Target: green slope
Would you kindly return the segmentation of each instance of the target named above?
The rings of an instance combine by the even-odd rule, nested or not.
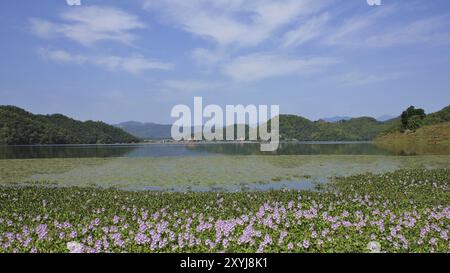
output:
[[[435,124],[423,126],[415,131],[405,132],[399,132],[390,133],[379,137],[375,140],[379,143],[385,143],[390,142],[399,144],[404,143],[419,145],[422,144],[431,145],[447,145],[450,149],[450,122],[443,122]]]
[[[394,130],[399,126],[399,119],[393,119],[385,122],[381,122],[369,117],[354,118],[349,120],[342,120],[338,122],[312,121],[302,117],[293,115],[279,115],[280,133],[280,140],[287,140],[310,141],[368,141],[372,140],[381,133]],[[269,129],[271,121],[268,122]]]
[[[10,145],[50,144],[99,144],[128,143],[140,141],[137,138],[119,129],[102,122],[87,121],[83,122],[72,119],[60,114],[48,115],[35,115],[15,106],[0,106],[0,143]]]
[[[450,121],[450,105],[437,112],[433,113],[432,113],[426,116],[423,121],[423,125],[430,125],[437,124]]]
[[[406,155],[442,154],[450,154],[450,122],[443,122],[431,125],[426,125],[414,131],[403,132],[399,131],[387,134],[374,139],[376,144],[381,147],[395,152],[399,154]]]

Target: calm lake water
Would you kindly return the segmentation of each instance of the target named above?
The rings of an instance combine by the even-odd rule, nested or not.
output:
[[[126,157],[132,158],[141,157],[192,156],[202,156],[222,154],[225,155],[401,155],[401,152],[388,150],[382,148],[372,143],[366,142],[308,142],[306,143],[281,143],[279,149],[275,152],[269,153],[260,151],[260,144],[254,143],[237,143],[203,144],[147,144],[125,145],[67,145],[45,146],[0,146],[0,159],[54,158],[85,158]]]
[[[436,147],[431,150],[418,150],[416,146],[408,150],[385,149],[373,143],[363,142],[310,142],[306,143],[282,143],[275,153],[261,153],[259,143],[169,144],[102,145],[34,146],[0,146],[0,183],[32,183],[36,182],[59,185],[67,185],[113,187],[135,190],[204,191],[259,191],[279,189],[311,190],[318,183],[327,183],[330,177],[352,175],[366,173],[383,173],[403,169],[428,168],[448,168],[450,164],[450,153],[435,154]]]

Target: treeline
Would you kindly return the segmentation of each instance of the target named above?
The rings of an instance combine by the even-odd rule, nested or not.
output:
[[[413,106],[410,107],[403,112],[401,116],[401,123],[397,129],[389,133],[380,135],[375,141],[377,143],[383,148],[395,151],[401,151],[402,154],[448,154],[450,151],[450,105],[437,112],[426,115],[424,110]]]
[[[424,109],[418,108],[411,106],[402,113],[401,118],[401,125],[400,130],[404,132],[405,131],[415,131],[423,126],[427,126],[446,122],[450,122],[450,105],[437,112],[426,115]]]
[[[126,143],[138,142],[140,140],[118,128],[109,125],[103,122],[99,122],[89,121],[83,122],[75,120],[60,114],[48,115],[35,115],[15,106],[0,106],[0,143],[10,145],[54,144],[103,144]]]
[[[336,122],[326,122],[321,120],[317,121],[311,121],[303,117],[292,115],[280,115],[279,119],[280,133],[280,140],[287,140],[310,141],[368,141],[372,140],[381,133],[386,131],[393,130],[400,124],[400,120],[398,118],[383,122],[380,122],[373,118],[367,117],[354,118],[349,120],[343,120]],[[271,121],[269,121],[268,123],[269,129]]]
[[[434,113],[428,114],[422,109],[412,106],[407,109],[397,118],[382,122],[370,117],[365,117],[355,118],[348,120],[342,120],[337,122],[311,121],[303,117],[292,115],[279,115],[280,137],[281,140],[316,141],[369,141],[373,140],[379,136],[400,131],[413,131],[424,126],[433,125],[450,121],[450,105]],[[270,129],[270,120],[268,124]]]

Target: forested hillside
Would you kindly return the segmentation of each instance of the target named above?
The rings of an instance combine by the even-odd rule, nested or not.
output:
[[[303,117],[292,115],[280,115],[279,119],[280,127],[280,140],[287,140],[310,141],[367,141],[372,140],[377,136],[383,132],[393,130],[398,127],[400,123],[399,119],[394,119],[384,122],[380,122],[373,118],[368,117],[354,118],[347,120],[342,120],[337,122],[311,121]],[[270,127],[270,120],[268,125]]]
[[[0,106],[0,143],[10,145],[50,144],[101,144],[124,143],[139,142],[137,138],[119,129],[102,122],[87,121],[83,122],[75,120],[60,114],[48,115],[35,115],[15,106]]]

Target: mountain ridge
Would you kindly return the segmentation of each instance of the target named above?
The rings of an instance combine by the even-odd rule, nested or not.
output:
[[[89,121],[81,122],[61,114],[43,115],[35,115],[25,110],[15,106],[0,106],[0,143],[16,145],[21,144],[95,144],[126,143],[137,142],[141,139],[170,139],[172,125],[147,122],[130,121],[112,125],[97,121]],[[379,121],[372,117],[359,117],[329,122],[324,120],[312,121],[304,117],[295,115],[280,115],[280,140],[289,141],[371,141],[381,136],[400,131],[404,122],[401,116],[385,121]],[[419,121],[413,120],[417,126],[425,126],[450,121],[450,105],[441,110],[424,116]],[[246,133],[250,130],[256,130],[259,128],[250,128],[246,125]],[[269,129],[271,121],[267,121]]]
[[[112,125],[123,130],[133,135],[142,139],[171,139],[171,129],[172,125],[154,123],[152,122],[128,121]]]
[[[127,143],[137,142],[140,140],[120,129],[99,121],[79,121],[61,114],[44,115],[34,114],[16,106],[7,105],[5,106],[0,106],[0,144],[13,145],[57,144],[104,144]]]

